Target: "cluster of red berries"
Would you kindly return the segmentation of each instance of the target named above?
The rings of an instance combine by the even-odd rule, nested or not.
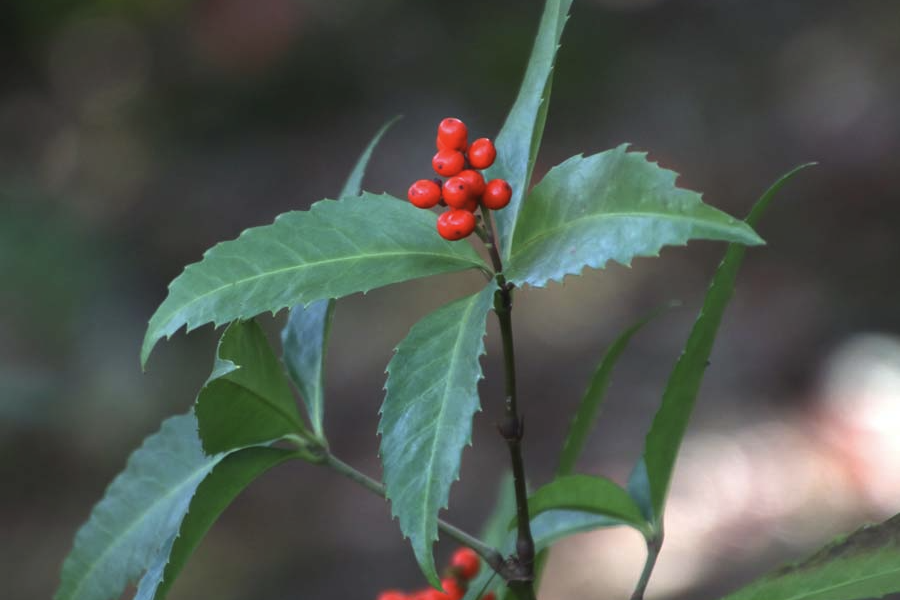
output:
[[[429,209],[439,204],[450,208],[438,218],[437,229],[442,238],[453,241],[467,237],[475,230],[477,223],[474,213],[480,205],[487,209],[496,210],[502,209],[509,203],[512,193],[510,185],[504,179],[496,179],[486,182],[480,171],[492,165],[496,157],[496,149],[490,139],[480,138],[468,145],[468,132],[464,123],[457,118],[444,118],[439,125],[436,142],[438,151],[432,159],[432,168],[441,176],[448,177],[447,181],[422,179],[413,183],[408,192],[409,201],[418,208]]]
[[[460,600],[465,596],[469,582],[477,575],[480,569],[480,558],[474,551],[468,548],[461,548],[455,552],[441,582],[444,592],[431,588],[409,593],[396,590],[383,591],[376,600]],[[481,600],[495,600],[495,596],[492,592],[482,596]]]

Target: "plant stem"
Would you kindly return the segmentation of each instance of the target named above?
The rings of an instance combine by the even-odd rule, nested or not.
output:
[[[505,417],[498,427],[508,446],[513,474],[516,500],[517,534],[515,567],[517,576],[508,583],[521,600],[535,600],[534,581],[535,547],[530,525],[526,479],[521,444],[524,432],[524,422],[518,411],[513,331],[511,318],[513,286],[505,281],[502,262],[496,243],[490,212],[482,208],[487,236],[489,241],[487,245],[495,271],[499,289],[495,295],[494,307],[500,326],[503,346],[505,381]]]
[[[642,600],[651,575],[656,563],[662,544],[662,537],[660,533],[652,537],[646,538],[647,550],[647,555],[644,567],[639,580],[630,600]]]
[[[460,544],[470,548],[480,555],[486,562],[493,569],[503,576],[502,570],[504,563],[503,558],[499,551],[484,543],[480,540],[445,521],[438,519],[438,528]],[[375,480],[339,459],[327,450],[321,463],[362,486],[380,497],[385,498],[385,488],[383,484]]]

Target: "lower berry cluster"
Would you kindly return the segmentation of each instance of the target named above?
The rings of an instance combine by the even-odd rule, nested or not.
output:
[[[466,594],[469,582],[478,574],[481,565],[479,556],[472,550],[468,548],[461,548],[455,552],[441,582],[444,592],[431,588],[415,591],[409,593],[397,590],[390,590],[382,592],[376,600],[461,600]],[[495,595],[491,592],[481,597],[481,600],[495,600]]]
[[[512,194],[511,186],[504,179],[496,179],[486,182],[480,170],[490,167],[496,158],[496,149],[489,138],[480,138],[468,145],[468,130],[463,122],[455,118],[445,118],[439,123],[436,141],[437,151],[432,160],[432,167],[438,175],[449,177],[445,182],[439,178],[418,180],[408,189],[408,200],[418,208],[429,209],[438,205],[450,207],[438,217],[437,232],[444,238],[452,241],[465,238],[473,232],[478,224],[474,212],[481,206],[486,209],[497,210],[504,208],[510,201]]]

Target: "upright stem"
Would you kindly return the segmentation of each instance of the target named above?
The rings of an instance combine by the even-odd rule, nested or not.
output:
[[[497,248],[489,211],[483,210],[484,218],[488,241],[487,245],[497,277],[498,290],[495,295],[494,306],[501,330],[504,358],[505,384],[505,417],[498,427],[507,444],[509,450],[514,480],[517,520],[517,537],[515,563],[517,577],[509,581],[509,585],[517,594],[521,600],[535,600],[534,580],[535,547],[530,525],[526,479],[521,444],[524,431],[524,422],[518,411],[513,331],[511,318],[512,304],[512,285],[507,283],[503,274],[502,261]]]
[[[644,567],[632,596],[630,600],[643,600],[645,591],[654,568],[662,545],[662,535],[646,538],[647,548],[647,555]]]

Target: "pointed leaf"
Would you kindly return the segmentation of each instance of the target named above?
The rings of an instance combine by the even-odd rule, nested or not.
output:
[[[154,562],[141,580],[134,600],[163,600],[194,551],[213,524],[236,497],[259,476],[270,469],[288,460],[298,457],[297,453],[289,450],[265,447],[252,447],[235,452],[224,458],[201,483],[190,503],[190,507],[181,524],[178,536],[160,550]]]
[[[387,368],[386,396],[382,408],[379,428],[386,495],[392,504],[392,514],[399,518],[401,532],[409,538],[422,571],[434,586],[440,584],[432,554],[432,546],[437,537],[437,519],[439,510],[446,507],[451,483],[457,479],[462,450],[470,441],[473,414],[480,410],[477,385],[482,376],[479,358],[484,352],[483,340],[487,314],[491,307],[496,287],[490,284],[482,291],[444,306],[419,321],[399,345]]]
[[[340,194],[340,197],[360,195],[361,191],[362,181],[368,164],[375,148],[379,143],[386,132],[402,117],[398,115],[387,122],[377,131],[355,164]]]
[[[142,348],[142,361],[144,365],[156,341],[186,325],[188,331],[207,323],[220,324],[322,299],[335,298],[414,278],[472,268],[489,270],[470,244],[445,241],[435,231],[436,215],[389,196],[366,195],[316,202],[309,211],[296,211],[283,214],[271,225],[247,229],[236,240],[220,243],[206,252],[202,261],[188,266],[170,285],[168,296],[150,320]]]
[[[305,437],[309,436],[300,416],[286,377],[262,330],[256,321],[234,322],[227,328],[220,341],[217,360],[213,375],[198,396],[195,409],[204,450],[211,454],[269,442],[294,434]]]
[[[643,532],[647,530],[647,524],[638,507],[625,490],[611,480],[601,477],[577,474],[558,477],[548,484],[542,487],[529,497],[529,515],[533,519],[539,514],[553,510],[576,510],[609,517]],[[514,521],[509,524],[509,528],[516,526]]]
[[[721,320],[733,292],[737,275],[746,251],[745,245],[730,244],[723,260],[716,271],[697,320],[688,339],[684,350],[671,374],[659,409],[647,435],[643,458],[649,490],[650,503],[656,525],[660,523],[663,509],[678,451],[686,429]],[[793,176],[808,165],[804,165],[795,169],[783,177],[762,196],[747,219],[749,225],[754,226],[778,190]],[[640,477],[629,487],[638,488]],[[634,472],[641,476],[640,467]],[[635,495],[641,496],[637,489]]]
[[[485,173],[485,179],[503,178],[509,182],[513,190],[513,195],[509,204],[504,210],[493,213],[497,224],[501,252],[504,260],[508,259],[518,217],[529,185],[534,164],[540,145],[546,120],[552,85],[552,76],[556,55],[573,0],[546,0],[534,45],[517,98],[495,142],[497,153],[496,163]]]
[[[900,514],[883,523],[864,527],[845,538],[837,540],[802,562],[782,568],[743,589],[728,596],[725,600],[853,600],[867,598],[880,598],[887,594],[900,592]]]
[[[103,499],[95,506],[88,521],[76,535],[73,549],[64,562],[60,586],[54,600],[108,600],[119,597],[129,583],[136,581],[153,562],[158,549],[170,543],[175,536],[197,486],[225,455],[219,454],[211,456],[204,453],[197,432],[197,423],[193,414],[171,417],[164,421],[159,432],[147,438],[141,447],[131,455],[124,471],[118,475],[107,489]]]
[[[557,469],[557,476],[572,474],[575,464],[582,452],[588,435],[596,422],[605,393],[610,381],[614,366],[632,338],[639,330],[662,312],[658,310],[630,327],[615,340],[606,351],[593,375],[572,422],[561,452],[559,465]]]
[[[628,152],[624,146],[588,157],[575,156],[552,169],[531,193],[521,213],[513,241],[511,258],[506,270],[507,279],[519,285],[526,284],[541,287],[551,280],[561,281],[565,275],[580,273],[586,267],[601,268],[610,260],[628,265],[635,256],[655,256],[664,245],[683,245],[692,239],[720,240],[748,244],[759,244],[763,242],[748,225],[702,203],[700,194],[675,187],[676,174],[646,160],[646,153]]]
[[[304,308],[303,304],[292,307],[287,324],[282,330],[283,360],[293,381],[297,386],[302,398],[315,434],[321,439],[325,439],[323,422],[324,412],[324,361],[335,303],[333,299],[315,301]],[[341,192],[339,197],[360,195],[361,191],[361,184],[368,163],[375,148],[388,129],[402,117],[397,116],[383,125],[375,135],[357,161]]]

